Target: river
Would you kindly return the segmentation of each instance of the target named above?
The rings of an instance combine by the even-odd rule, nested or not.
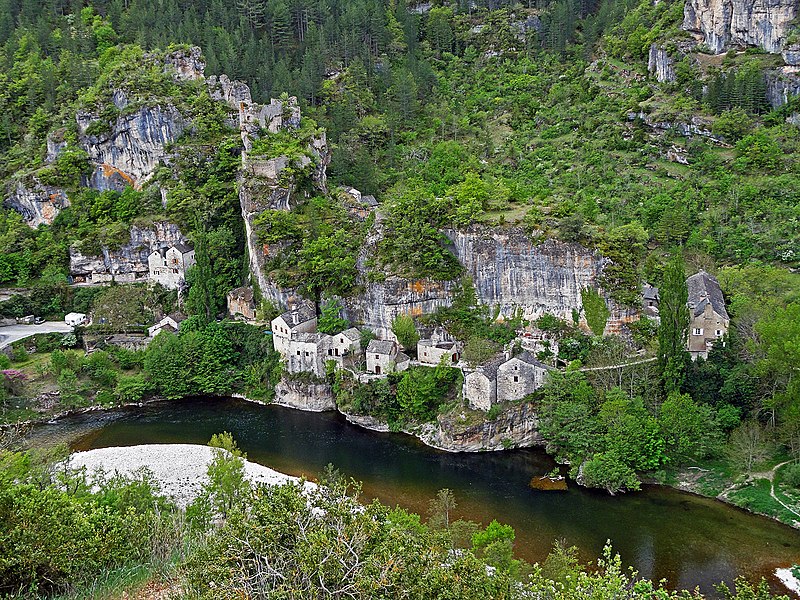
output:
[[[339,413],[306,413],[276,406],[262,406],[237,399],[196,399],[73,416],[42,426],[33,435],[33,443],[68,442],[72,450],[154,443],[207,443],[213,433],[230,431],[251,460],[292,475],[316,477],[329,462],[347,476],[363,482],[363,496],[425,514],[429,500],[443,487],[453,490],[458,504],[456,516],[487,524],[493,517],[514,527],[517,535],[515,546],[518,555],[531,562],[543,560],[556,538],[578,547],[584,562],[598,557],[607,541],[643,576],[656,580],[666,579],[670,588],[692,589],[696,586],[713,596],[713,585],[721,581],[731,582],[739,573],[751,579],[768,576],[776,591],[780,591],[772,575],[775,567],[800,562],[800,532],[768,519],[752,515],[719,502],[658,486],[647,486],[642,492],[615,497],[571,485],[569,491],[547,492],[533,490],[528,485],[532,477],[546,473],[555,466],[551,458],[538,448],[490,453],[449,453],[433,450],[408,435],[371,432],[347,423]]]

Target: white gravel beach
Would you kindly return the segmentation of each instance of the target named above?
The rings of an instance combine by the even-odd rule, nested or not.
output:
[[[75,453],[69,457],[69,466],[74,469],[85,467],[89,476],[101,469],[108,477],[116,474],[129,475],[143,467],[148,468],[160,486],[162,493],[172,498],[178,506],[185,507],[200,494],[202,486],[207,480],[207,467],[213,457],[212,448],[208,446],[187,444],[155,444],[124,447],[111,447]],[[298,482],[299,479],[249,461],[244,461],[246,477],[253,483],[263,483],[271,485],[281,485],[288,482]],[[306,482],[306,487],[315,487],[314,483]]]
[[[794,577],[790,568],[780,568],[776,570],[775,574],[782,583],[797,596],[800,596],[800,580]]]

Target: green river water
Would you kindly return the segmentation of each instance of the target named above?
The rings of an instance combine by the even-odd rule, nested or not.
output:
[[[481,453],[447,453],[428,448],[409,435],[371,432],[347,423],[339,413],[307,413],[274,406],[265,406],[232,399],[195,399],[69,417],[43,426],[34,433],[34,443],[68,441],[73,450],[152,443],[207,443],[213,433],[230,431],[251,460],[289,474],[316,477],[329,462],[345,474],[363,482],[364,496],[425,514],[429,500],[441,487],[453,489],[458,505],[455,515],[487,524],[493,517],[516,528],[516,554],[531,562],[543,560],[556,538],[578,547],[585,562],[597,557],[607,540],[643,576],[657,580],[666,579],[670,588],[699,588],[706,593],[713,592],[713,584],[734,579],[739,573],[752,579],[767,576],[777,591],[781,591],[772,576],[774,568],[800,562],[800,532],[767,519],[752,515],[719,502],[658,486],[648,486],[643,492],[615,497],[571,485],[569,491],[547,492],[533,490],[528,485],[532,477],[546,473],[554,467],[552,459],[539,449]]]

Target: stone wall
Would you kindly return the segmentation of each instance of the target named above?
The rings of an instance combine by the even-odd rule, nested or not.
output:
[[[314,412],[320,412],[336,409],[334,394],[330,385],[323,383],[313,383],[290,380],[283,378],[276,386],[274,403],[292,408]]]

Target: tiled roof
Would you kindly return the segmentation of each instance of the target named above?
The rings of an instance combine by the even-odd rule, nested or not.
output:
[[[693,316],[699,316],[704,312],[706,305],[710,303],[713,310],[720,315],[727,319],[729,318],[725,306],[724,298],[718,280],[713,276],[704,271],[701,271],[687,279],[688,299],[688,304],[690,311]]]
[[[177,250],[183,254],[193,251],[193,247],[188,244],[189,243],[183,242],[179,242],[173,245],[173,247]]]
[[[316,314],[314,308],[306,303],[292,310],[287,311],[280,315],[283,320],[290,328],[312,320],[316,318]]]
[[[512,357],[511,361],[515,358],[533,366],[549,370],[553,368],[540,361],[529,351],[525,351],[520,354],[516,356]]]
[[[351,341],[360,341],[361,337],[361,332],[355,327],[350,328],[345,330],[341,332],[341,336],[342,335]]]
[[[396,346],[394,342],[389,340],[380,340],[372,339],[367,346],[367,353],[390,355],[394,353]]]

